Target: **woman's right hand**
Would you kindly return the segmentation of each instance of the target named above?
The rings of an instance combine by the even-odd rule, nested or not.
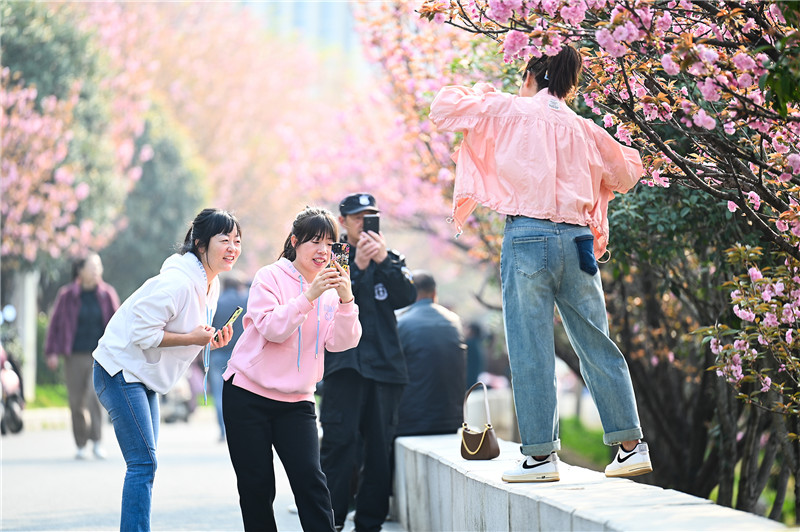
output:
[[[177,333],[165,331],[159,347],[167,347],[195,345],[204,346],[208,344],[212,341],[215,330],[213,327],[206,325],[199,325],[188,333]]]
[[[214,328],[207,325],[198,325],[194,330],[189,333],[190,337],[190,345],[197,345],[204,346],[211,342],[213,338],[215,332]]]
[[[312,302],[321,296],[326,291],[329,289],[334,288],[339,285],[339,272],[334,268],[329,267],[321,271],[312,282],[305,294],[309,301]]]

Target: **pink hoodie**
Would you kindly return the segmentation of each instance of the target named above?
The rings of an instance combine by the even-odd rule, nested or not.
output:
[[[246,314],[243,322],[244,330],[235,347],[223,378],[227,381],[232,375],[234,385],[270,399],[287,402],[314,401],[315,384],[323,378],[325,349],[335,353],[357,347],[362,333],[358,317],[358,307],[352,302],[341,304],[335,290],[328,290],[312,304],[304,294],[309,284],[288,259],[282,258],[277,262],[259,269],[251,286]]]

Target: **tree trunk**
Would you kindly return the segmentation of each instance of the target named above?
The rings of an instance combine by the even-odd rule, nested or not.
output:
[[[737,429],[735,421],[730,414],[732,410],[729,403],[736,399],[731,398],[725,382],[720,379],[717,383],[717,410],[720,428],[719,438],[720,458],[718,492],[717,504],[724,506],[732,507],[734,487],[734,469],[737,461],[736,450],[736,433]]]
[[[38,270],[14,272],[14,281],[12,285],[14,289],[11,299],[17,311],[16,328],[22,351],[18,354],[20,358],[23,386],[26,402],[35,399],[35,393],[37,362],[37,321],[38,307],[37,298],[40,274]]]

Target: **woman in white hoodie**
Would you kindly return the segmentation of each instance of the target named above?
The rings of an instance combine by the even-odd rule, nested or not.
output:
[[[273,447],[278,454],[289,478],[303,530],[316,532],[334,529],[333,512],[327,482],[320,465],[319,437],[314,402],[315,386],[323,377],[325,351],[336,353],[353,348],[360,342],[361,330],[348,271],[331,258],[332,244],[338,240],[338,225],[332,214],[325,209],[307,208],[296,216],[279,261],[259,269],[251,285],[243,332],[236,344],[223,379],[223,413],[230,456],[235,470],[245,531],[277,531],[272,506],[276,492],[273,464]]]
[[[188,231],[180,251],[166,259],[158,275],[149,279],[124,302],[109,322],[93,356],[95,360],[93,371],[94,388],[101,403],[109,413],[127,468],[123,489],[120,529],[126,531],[150,531],[152,485],[157,465],[156,452],[160,418],[157,394],[165,394],[174,386],[200,352],[227,345],[232,335],[232,326],[220,329],[218,339],[214,339],[215,331],[211,324],[220,291],[218,273],[232,270],[241,252],[241,230],[238,220],[230,213],[217,209],[205,209],[197,215]]]

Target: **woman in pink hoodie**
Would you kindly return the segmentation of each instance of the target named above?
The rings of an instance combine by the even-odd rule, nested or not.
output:
[[[272,505],[276,493],[272,447],[277,451],[291,484],[303,530],[335,530],[329,491],[320,466],[319,443],[314,400],[315,386],[323,376],[325,351],[340,352],[355,347],[360,340],[361,330],[348,272],[331,259],[331,247],[338,239],[338,228],[334,216],[325,209],[307,208],[297,215],[278,261],[258,271],[251,286],[247,312],[243,321],[244,331],[235,348],[223,377],[223,412],[229,451],[236,475],[245,530],[277,530]]]

